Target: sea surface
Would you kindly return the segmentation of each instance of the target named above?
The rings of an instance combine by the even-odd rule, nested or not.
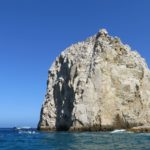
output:
[[[150,150],[150,134],[148,133],[134,133],[126,132],[123,130],[117,130],[113,132],[40,132],[34,129],[25,129],[20,128],[16,129],[0,129],[0,150]]]

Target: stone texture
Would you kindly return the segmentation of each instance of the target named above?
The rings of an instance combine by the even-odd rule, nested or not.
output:
[[[41,110],[40,120],[38,125],[38,129],[43,130],[64,130],[81,131],[86,130],[90,131],[119,129],[124,128],[130,128],[147,124],[150,125],[150,72],[143,58],[136,52],[131,50],[129,46],[122,43],[119,38],[109,36],[107,30],[102,29],[95,35],[82,42],[73,45],[63,51],[53,64],[48,73],[47,90],[44,103]]]
[[[150,125],[144,125],[142,126],[134,127],[130,129],[127,130],[133,132],[139,133],[137,132],[141,132],[146,133],[144,132],[148,133],[146,132],[150,133]]]

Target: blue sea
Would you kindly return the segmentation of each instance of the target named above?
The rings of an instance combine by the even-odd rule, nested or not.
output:
[[[150,150],[150,134],[148,133],[133,133],[122,131],[117,130],[113,132],[40,132],[34,129],[23,129],[19,128],[21,129],[0,129],[0,150]]]

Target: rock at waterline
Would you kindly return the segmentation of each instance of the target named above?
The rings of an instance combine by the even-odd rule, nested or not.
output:
[[[48,73],[47,90],[44,103],[41,110],[40,120],[38,125],[38,129],[51,131],[56,130],[85,131],[100,131],[119,129],[126,129],[147,124],[150,122],[150,72],[143,58],[136,52],[131,50],[131,49],[128,45],[124,45],[119,38],[110,36],[106,30],[102,29],[95,35],[82,42],[75,44],[63,51],[53,64]]]

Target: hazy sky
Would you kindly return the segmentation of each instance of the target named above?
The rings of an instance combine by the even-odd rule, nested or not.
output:
[[[46,91],[46,82],[48,74],[48,70],[57,55],[65,48],[74,43],[81,41],[94,34],[101,28],[106,28],[111,35],[120,37],[124,43],[129,44],[133,50],[137,50],[146,60],[150,64],[150,0],[0,0],[0,127],[25,126],[27,125],[36,127],[39,119],[40,110]]]

